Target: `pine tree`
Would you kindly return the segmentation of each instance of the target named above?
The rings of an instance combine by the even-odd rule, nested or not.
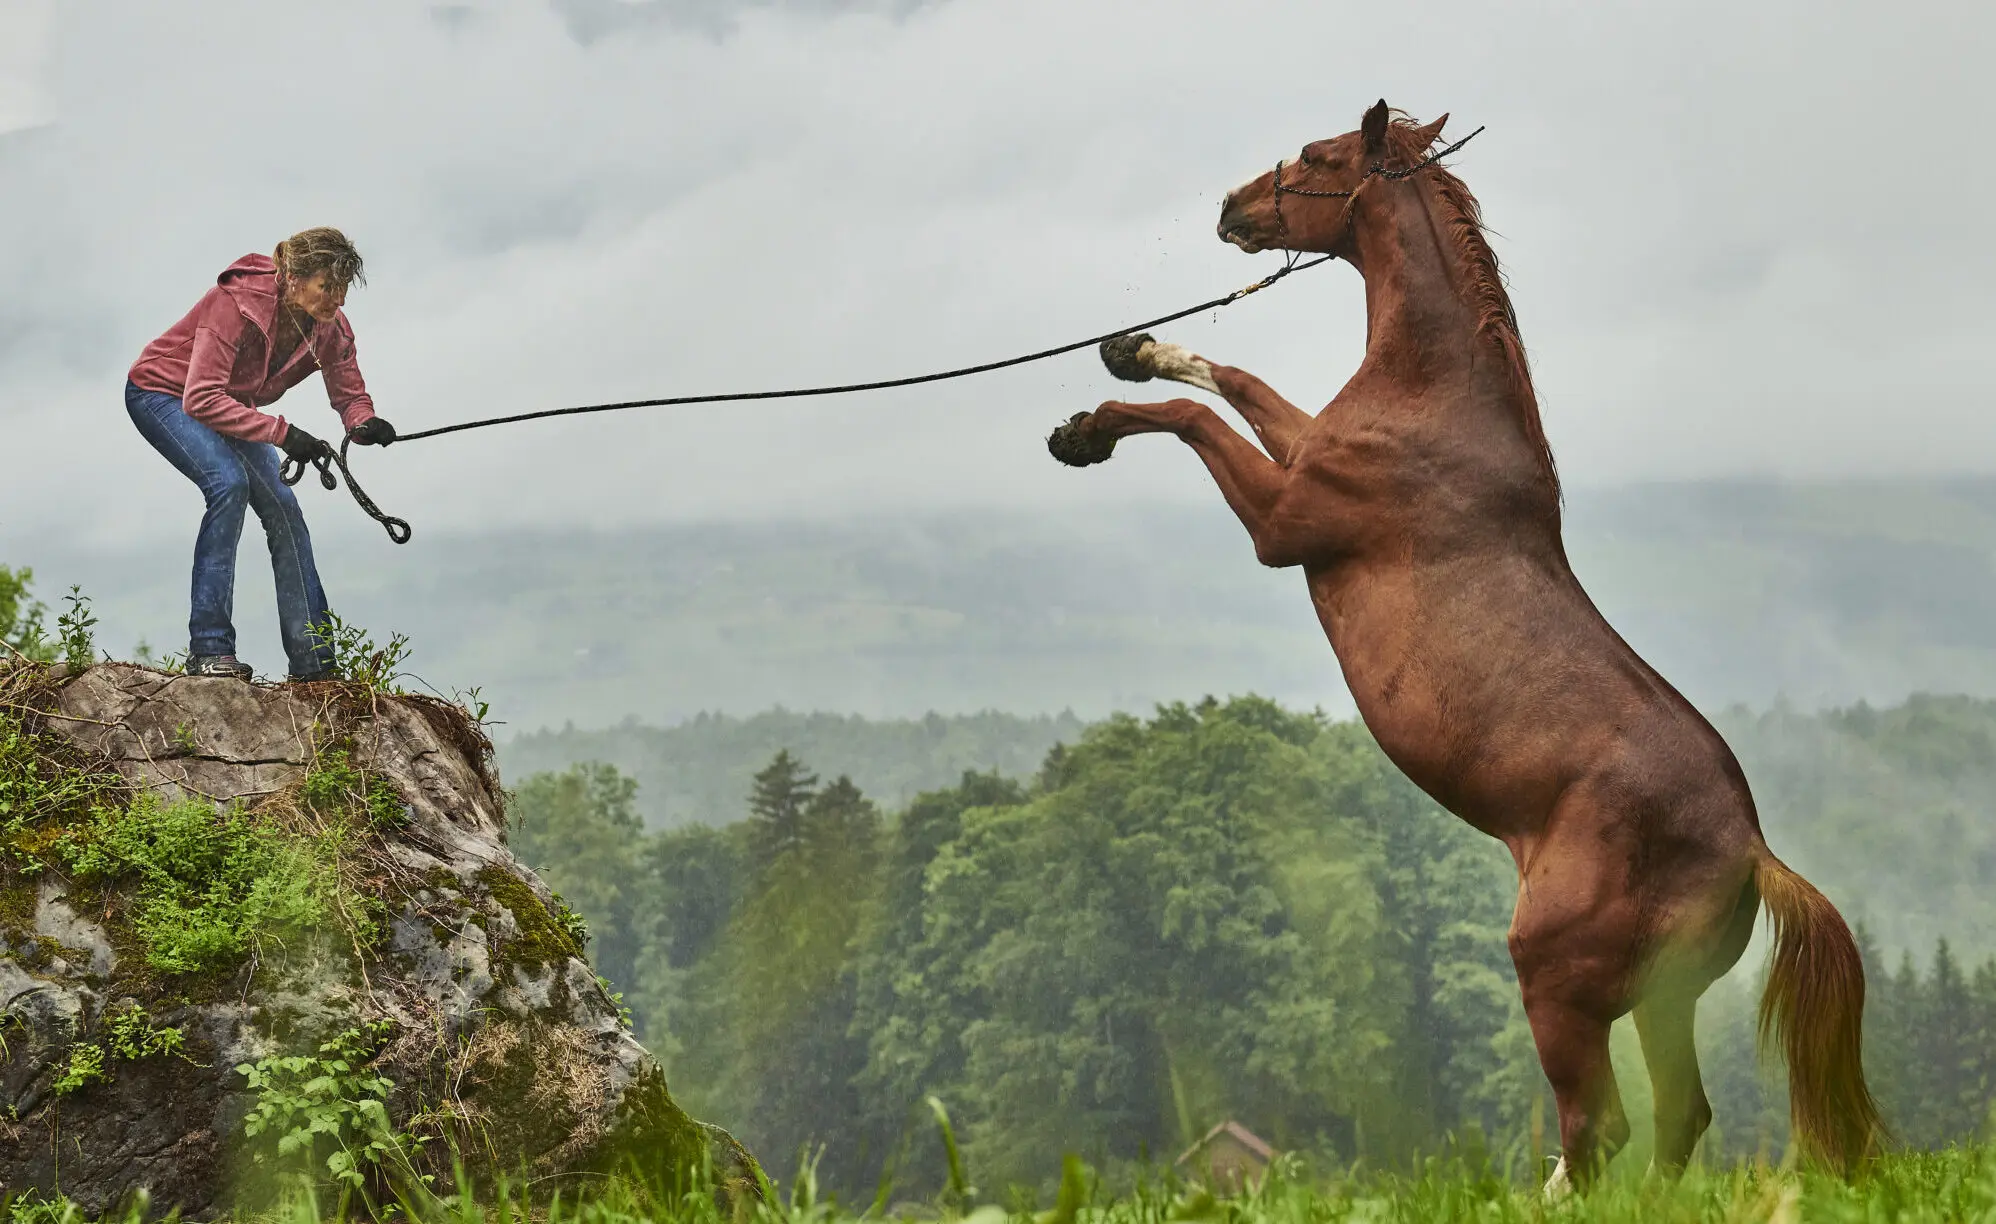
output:
[[[1930,1082],[1924,1142],[1934,1148],[1971,1137],[1982,1119],[1972,1079],[1970,999],[1967,984],[1945,938],[1937,943],[1929,981],[1925,986],[1917,1051]]]
[[[1996,1137],[1996,956],[1984,962],[1976,971],[1970,989],[1969,1065],[1965,1078],[1971,1086],[1976,1137],[1986,1140]]]
[[[1902,1140],[1914,1146],[1926,1146],[1934,1077],[1921,1052],[1921,1037],[1925,1012],[1925,993],[1911,951],[1902,949],[1900,967],[1890,982],[1895,1045],[1902,1054],[1898,1075],[1885,1085],[1892,1107],[1886,1115]]]
[[[785,749],[779,751],[767,766],[755,775],[749,802],[751,817],[750,848],[758,868],[765,868],[784,853],[801,847],[805,840],[805,811],[815,794],[818,778]]]

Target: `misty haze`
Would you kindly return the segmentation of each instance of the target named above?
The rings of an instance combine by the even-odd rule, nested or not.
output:
[[[1987,17],[1950,5],[1415,6],[1021,0],[363,0],[309,10],[236,1],[5,0],[0,14],[0,931],[0,1197],[135,1224],[150,1211],[459,1220],[550,1203],[635,1221],[829,1217],[1106,1224],[1234,1211],[1241,1218],[1508,1218],[1578,1186],[1574,1219],[1807,1218],[1968,1218],[1996,1201],[1996,294],[1984,223]],[[1567,1060],[1531,965],[1545,861],[1608,863],[1547,933],[1600,928],[1625,896],[1655,931],[1677,914],[1642,872],[1725,875],[1690,752],[1645,757],[1609,786],[1632,814],[1582,837],[1570,805],[1514,838],[1465,795],[1562,736],[1593,674],[1572,640],[1540,626],[1536,654],[1501,655],[1502,632],[1545,609],[1426,602],[1406,620],[1493,645],[1472,693],[1437,688],[1432,724],[1464,737],[1449,753],[1396,742],[1377,694],[1449,666],[1416,650],[1382,687],[1319,615],[1354,603],[1260,561],[1227,468],[1169,436],[1120,436],[1110,461],[1075,471],[1048,432],[1105,401],[1195,399],[1305,480],[1235,397],[1161,363],[1140,387],[1113,377],[1094,347],[967,378],[855,395],[630,409],[370,444],[466,421],[578,405],[891,379],[1027,354],[1216,298],[1273,273],[1314,218],[1342,258],[1153,331],[1206,373],[1228,362],[1315,415],[1369,359],[1399,264],[1358,258],[1383,207],[1439,170],[1473,189],[1529,365],[1526,398],[1558,465],[1538,489],[1586,598],[1663,683],[1591,734],[1684,701],[1736,757],[1762,834],[1739,915],[1803,877],[1844,966],[1758,1042],[1776,939],[1764,913],[1688,995],[1678,1053],[1658,1009],[1640,1039],[1632,1010],[1678,963],[1650,948],[1588,1017],[1607,1054]],[[1445,111],[1446,164],[1329,192],[1347,147],[1379,164]],[[219,463],[249,510],[232,578],[196,538]],[[1833,1091],[1844,1150],[1790,1088],[1860,1052],[1870,1107]],[[351,474],[415,534],[398,547],[309,461],[351,434]],[[279,460],[307,465],[294,493],[310,547],[264,545]],[[1398,474],[1424,490],[1504,465],[1464,451]],[[1539,978],[1583,983],[1599,956],[1558,952]],[[1401,506],[1506,505],[1465,484]],[[1485,727],[1495,693],[1525,712]]]

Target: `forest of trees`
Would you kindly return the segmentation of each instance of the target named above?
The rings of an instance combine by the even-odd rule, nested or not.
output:
[[[869,1195],[885,1169],[911,1190],[932,1188],[944,1165],[921,1102],[932,1093],[951,1109],[973,1177],[988,1188],[1042,1183],[1073,1150],[1111,1171],[1171,1158],[1213,1123],[1231,1116],[1280,1147],[1332,1162],[1399,1163],[1454,1141],[1480,1143],[1521,1165],[1552,1128],[1505,948],[1513,872],[1503,848],[1438,810],[1391,767],[1361,727],[1246,697],[1108,719],[1051,751],[1031,778],[977,772],[884,813],[844,775],[825,779],[785,749],[753,776],[740,821],[647,832],[631,778],[600,762],[532,775],[517,786],[516,847],[591,922],[598,970],[616,982],[689,1109],[733,1128],[778,1171],[822,1146],[821,1177],[847,1195]],[[1868,869],[1888,883],[1932,847],[1907,826],[1988,825],[1987,811],[1948,809],[1996,765],[1991,706],[1925,698],[1891,710],[1816,716],[1731,713],[1725,720],[1770,813],[1770,836],[1854,915],[1865,877],[1839,879],[1838,837],[1872,849]],[[1979,1134],[1996,1098],[1996,959],[1968,964],[1944,942],[1888,953],[1867,933],[1872,968],[1868,1036],[1872,1081],[1901,1140],[1928,1147]],[[1701,1008],[1700,1040],[1718,1122],[1709,1152],[1779,1154],[1786,1137],[1786,1088],[1754,1052],[1758,948]],[[1648,1101],[1631,1033],[1617,1033],[1616,1056],[1641,1143]],[[1879,863],[1880,831],[1844,828],[1828,815],[1870,801],[1873,825],[1902,832],[1899,862]],[[1874,775],[1869,790],[1821,787],[1850,762]],[[1807,820],[1824,836],[1779,841],[1774,826]],[[1876,750],[1823,753],[1841,736]]]
[[[899,719],[871,719],[849,714],[792,711],[778,708],[743,717],[704,712],[668,728],[630,721],[607,728],[544,730],[514,736],[499,749],[506,776],[522,777],[584,761],[611,763],[639,785],[635,808],[650,829],[694,823],[725,824],[740,819],[753,776],[777,751],[786,749],[810,762],[836,762],[876,803],[899,808],[922,792],[948,787],[966,770],[993,770],[1011,777],[1031,775],[1053,744],[1074,739],[1085,724],[1072,714],[1030,717],[992,712]],[[4,610],[4,587],[0,587],[0,610]]]

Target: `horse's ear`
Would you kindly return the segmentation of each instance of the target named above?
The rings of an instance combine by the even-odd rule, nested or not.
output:
[[[1415,129],[1415,135],[1417,142],[1416,148],[1426,149],[1438,139],[1449,117],[1448,113],[1445,112],[1430,123]]]
[[[1382,98],[1366,112],[1362,121],[1361,132],[1365,148],[1369,153],[1383,151],[1390,112],[1386,101]]]

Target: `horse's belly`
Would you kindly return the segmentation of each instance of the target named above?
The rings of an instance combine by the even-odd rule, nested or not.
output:
[[[1389,759],[1419,787],[1452,812],[1492,836],[1508,838],[1540,821],[1556,797],[1585,731],[1572,724],[1589,697],[1565,688],[1546,673],[1529,639],[1486,604],[1480,615],[1436,591],[1423,592],[1419,583],[1374,580],[1361,600],[1318,600],[1319,612],[1360,716]]]

